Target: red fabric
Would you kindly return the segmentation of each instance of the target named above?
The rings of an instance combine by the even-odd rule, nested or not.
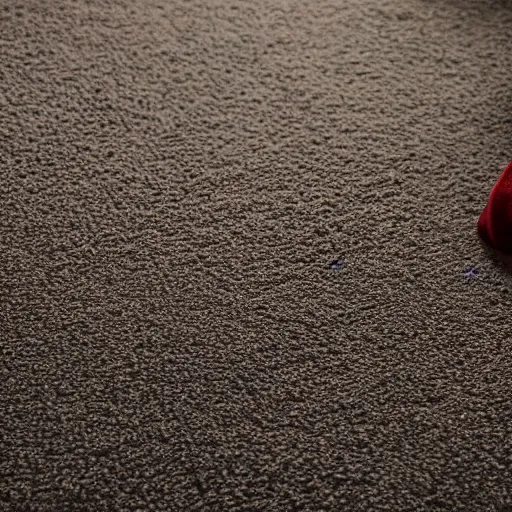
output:
[[[488,203],[484,209],[478,221],[478,230],[481,237],[484,241],[496,249],[505,252],[512,253],[512,162],[510,162],[501,175],[491,192]]]

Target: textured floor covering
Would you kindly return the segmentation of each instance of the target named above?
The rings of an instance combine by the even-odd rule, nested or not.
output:
[[[96,0],[0,0],[0,280],[1,320],[0,509],[11,512],[140,511],[503,511],[512,508],[512,283],[510,266],[480,244],[475,223],[493,184],[512,155],[512,5],[511,1],[399,0],[234,1]],[[476,278],[462,276],[469,264],[478,267]],[[343,269],[330,269],[330,261],[343,259]]]

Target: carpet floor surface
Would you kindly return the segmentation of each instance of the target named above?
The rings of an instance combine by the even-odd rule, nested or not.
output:
[[[512,274],[510,262],[480,243],[475,225],[495,181],[512,157],[512,2],[508,0],[188,0],[0,0],[0,510],[9,512],[214,511],[392,511],[501,512],[512,509]]]

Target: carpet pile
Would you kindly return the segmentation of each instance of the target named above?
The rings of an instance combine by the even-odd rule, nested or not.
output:
[[[503,512],[512,508],[512,278],[510,262],[480,242],[476,225],[494,183],[512,157],[512,3],[507,0],[208,0],[0,0],[0,475],[0,510],[21,512],[184,511],[390,511]]]

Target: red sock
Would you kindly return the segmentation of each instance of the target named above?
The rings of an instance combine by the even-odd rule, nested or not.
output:
[[[512,252],[512,162],[510,162],[501,175],[491,192],[488,202],[481,215],[478,221],[478,231],[482,239],[494,248],[504,252]]]

